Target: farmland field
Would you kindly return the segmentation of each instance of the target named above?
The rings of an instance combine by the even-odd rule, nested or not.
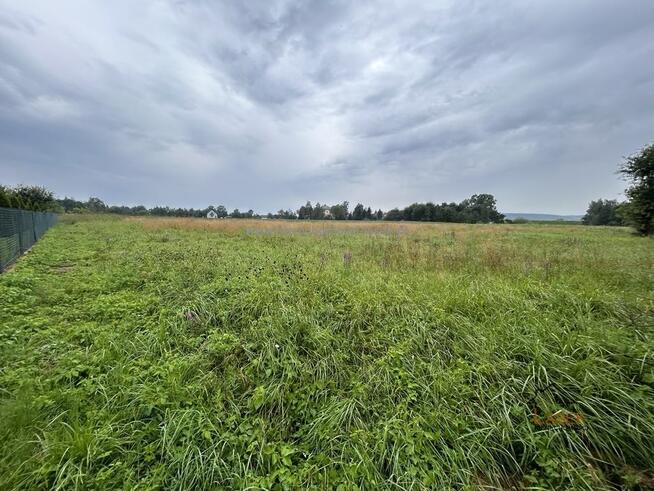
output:
[[[564,225],[488,225],[175,219],[122,219],[109,216],[66,216],[8,273],[0,275],[0,489],[336,489],[610,489],[654,486],[654,241],[630,235],[627,229]]]

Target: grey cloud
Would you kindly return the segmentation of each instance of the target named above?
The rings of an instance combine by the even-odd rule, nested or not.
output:
[[[419,200],[459,200],[475,192],[494,192],[506,211],[581,213],[589,199],[617,196],[623,185],[613,173],[621,157],[651,141],[654,124],[654,34],[654,4],[646,0],[618,2],[602,0],[523,2],[517,1],[365,2],[277,0],[263,3],[188,1],[90,3],[77,0],[58,2],[0,0],[0,181],[44,183],[60,194],[100,195],[110,202],[203,206],[211,202],[264,211],[298,205],[308,199],[324,201],[365,200],[372,206],[385,208]]]

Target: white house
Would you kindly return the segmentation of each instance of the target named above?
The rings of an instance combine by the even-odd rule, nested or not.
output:
[[[218,218],[218,217],[217,213],[213,210],[209,210],[209,211],[207,214],[206,218],[210,219],[214,219]]]

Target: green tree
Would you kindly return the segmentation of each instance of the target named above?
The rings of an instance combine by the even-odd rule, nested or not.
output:
[[[398,221],[403,219],[403,213],[398,208],[394,208],[386,213],[385,217],[384,215],[384,220],[391,221]]]
[[[86,204],[86,208],[91,212],[98,213],[104,212],[108,209],[106,205],[100,198],[94,197],[90,197]]]
[[[10,188],[0,185],[0,207],[11,207],[13,199],[13,194]]]
[[[85,204],[82,202],[66,196],[62,199],[56,200],[63,208],[65,213],[73,212],[73,210],[81,210],[85,208]]]
[[[364,206],[360,203],[358,203],[355,207],[352,213],[352,219],[355,220],[363,220],[365,217],[365,210]]]
[[[170,209],[167,207],[159,206],[155,206],[149,210],[149,214],[156,216],[169,216],[170,214]],[[107,209],[110,210],[110,208]]]
[[[505,217],[496,210],[496,200],[492,194],[477,194],[463,201],[461,205],[463,209],[464,221],[472,223],[487,223],[491,222],[496,223],[502,223]]]
[[[616,200],[607,200],[599,199],[590,203],[582,221],[586,225],[607,225],[611,226],[622,225],[622,219],[619,213],[618,213],[620,205]]]
[[[52,210],[55,206],[56,203],[52,192],[41,186],[34,186],[20,185],[12,189],[13,200],[15,206],[25,209],[40,211]]]
[[[331,206],[330,211],[333,219],[338,220],[346,220],[348,216],[348,212],[349,202],[344,200],[342,203]]]
[[[629,200],[621,213],[640,235],[649,235],[654,234],[654,144],[649,144],[638,153],[626,158],[618,171],[632,184],[625,192]]]
[[[296,213],[290,209],[286,210],[280,209],[274,217],[274,218],[289,219],[296,219],[297,217]]]
[[[323,205],[320,204],[320,202],[316,202],[315,206],[314,206],[311,214],[311,218],[314,219],[319,220],[324,219],[324,210]]]
[[[297,214],[299,219],[311,219],[313,212],[313,207],[311,201],[307,201],[305,205],[300,207]]]

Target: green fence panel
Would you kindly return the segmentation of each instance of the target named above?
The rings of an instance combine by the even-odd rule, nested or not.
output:
[[[3,270],[17,258],[20,254],[19,226],[18,221],[19,214],[14,210],[0,208],[0,271]]]
[[[22,254],[34,245],[36,241],[42,237],[45,232],[57,222],[57,214],[49,212],[41,212],[7,208],[0,208],[0,272],[7,268],[11,264]]]
[[[35,241],[32,215],[32,211],[19,210],[19,234],[21,253],[22,254],[32,247]]]

